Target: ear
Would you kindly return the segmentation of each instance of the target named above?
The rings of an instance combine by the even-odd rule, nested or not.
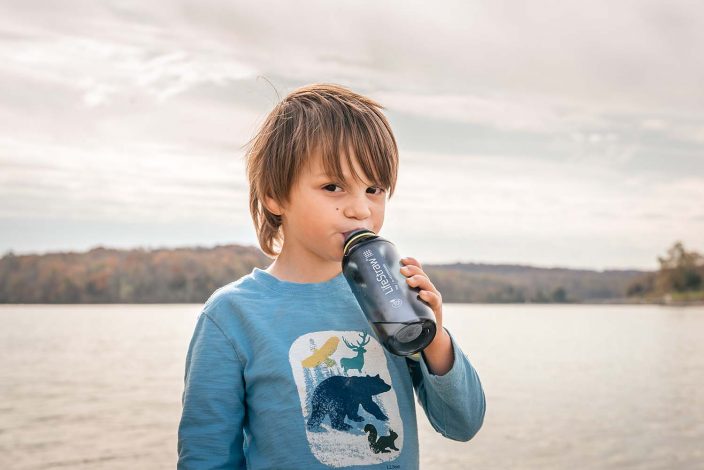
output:
[[[281,216],[283,213],[283,207],[270,196],[265,196],[263,202],[264,206],[266,207],[268,211],[275,215]]]

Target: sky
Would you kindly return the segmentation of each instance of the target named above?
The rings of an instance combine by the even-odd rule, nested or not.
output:
[[[75,1],[49,2],[0,0],[0,255],[87,250],[94,247],[155,248],[228,244],[257,245],[249,208],[243,156],[246,144],[280,97],[305,84],[331,81],[368,96],[384,106],[400,149],[398,189],[388,203],[382,235],[395,243],[403,256],[413,256],[423,263],[477,262],[594,269],[657,269],[657,259],[678,239],[690,250],[704,251],[704,4],[696,1],[558,1],[514,2],[304,1],[300,2],[170,1]]]

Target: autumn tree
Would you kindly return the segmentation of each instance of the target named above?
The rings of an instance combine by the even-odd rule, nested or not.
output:
[[[698,253],[693,251],[689,252],[685,250],[682,242],[678,241],[669,249],[665,257],[658,257],[660,268],[656,278],[656,289],[661,292],[668,292],[673,291],[678,292],[697,291],[702,289],[702,282],[704,275],[704,257]]]
[[[627,287],[627,296],[652,297],[657,297],[669,294],[699,292],[704,289],[704,257],[695,251],[687,251],[682,242],[678,241],[667,251],[666,256],[658,256],[660,268],[657,272],[648,274],[635,280]]]

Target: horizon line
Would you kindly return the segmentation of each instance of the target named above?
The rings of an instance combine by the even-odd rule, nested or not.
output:
[[[140,245],[129,247],[113,247],[101,244],[92,246],[87,249],[64,249],[50,250],[43,252],[17,252],[12,249],[6,250],[0,257],[2,259],[9,255],[18,256],[45,256],[61,254],[86,254],[92,251],[99,249],[119,251],[128,251],[141,250],[150,252],[164,250],[213,249],[220,247],[235,246],[256,249],[263,255],[268,257],[257,245],[246,245],[235,243],[218,243],[213,245],[199,245],[157,246]],[[539,269],[554,270],[588,271],[595,272],[634,271],[646,273],[658,271],[655,269],[650,269],[627,267],[610,267],[601,269],[582,267],[573,267],[552,265],[548,266],[518,263],[474,261],[458,261],[449,262],[425,262],[424,265],[432,266],[465,265],[494,266],[508,266]]]

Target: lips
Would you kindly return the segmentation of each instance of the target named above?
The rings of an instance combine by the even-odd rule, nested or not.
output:
[[[342,233],[344,239],[346,239],[350,233],[351,233],[357,230],[371,230],[364,227],[358,227],[353,229]]]

